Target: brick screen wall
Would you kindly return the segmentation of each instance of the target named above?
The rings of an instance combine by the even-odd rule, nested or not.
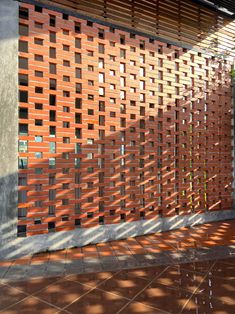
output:
[[[232,161],[230,64],[216,60],[198,52],[151,39],[43,8],[27,4],[21,4],[20,12],[19,67],[19,207],[18,235],[25,236],[78,228],[87,228],[102,224],[111,224],[150,218],[158,216],[164,217],[209,211],[232,209]]]

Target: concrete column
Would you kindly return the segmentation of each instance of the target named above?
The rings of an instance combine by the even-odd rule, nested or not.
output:
[[[0,0],[0,247],[5,242],[7,242],[15,238],[17,233],[17,191],[18,153],[18,67],[18,2],[11,0]]]

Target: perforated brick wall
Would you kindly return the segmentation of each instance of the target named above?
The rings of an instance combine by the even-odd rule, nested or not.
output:
[[[164,217],[209,211],[232,209],[232,161],[230,64],[216,60],[198,52],[144,37],[33,5],[21,4],[20,14],[19,67],[19,212],[18,235],[24,236],[78,228],[87,228],[102,224],[122,223],[159,216]]]

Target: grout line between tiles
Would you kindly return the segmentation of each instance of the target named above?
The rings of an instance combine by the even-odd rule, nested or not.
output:
[[[86,284],[82,283],[81,284],[78,280],[77,282],[82,285],[88,286],[90,289],[91,287],[91,289],[82,295],[77,298],[69,304],[62,308],[62,310],[66,310],[66,308],[67,308],[72,304],[79,300],[79,299],[83,297],[92,291],[99,288],[97,288],[97,287],[102,284],[106,281],[110,279],[115,275],[119,273],[122,270],[118,271],[113,274],[109,277],[102,281],[94,287],[92,287]],[[99,290],[101,290],[100,288]]]
[[[203,277],[199,284],[197,288],[195,288],[190,297],[185,303],[183,306],[181,310],[178,314],[182,313],[184,309],[195,294],[196,291],[198,290],[202,283],[205,279],[209,273],[216,263],[217,259],[211,266]]]
[[[118,314],[124,309],[132,302],[135,300],[137,296],[141,294],[142,292],[152,284],[154,280],[165,272],[167,268],[168,270],[169,266],[167,266],[166,269],[165,269],[161,272],[155,276],[154,277],[146,286],[133,297],[132,296],[132,300],[131,298],[130,301],[121,308],[116,314]]]

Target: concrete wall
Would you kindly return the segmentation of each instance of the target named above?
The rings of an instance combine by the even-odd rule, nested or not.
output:
[[[18,120],[18,2],[11,0],[1,0],[0,3],[0,239],[2,243],[16,237],[17,227],[17,179],[18,165],[17,156]]]

